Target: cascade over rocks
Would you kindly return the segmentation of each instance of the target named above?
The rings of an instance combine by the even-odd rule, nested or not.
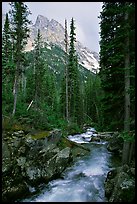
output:
[[[67,166],[71,164],[76,156],[81,156],[88,152],[87,149],[68,140],[63,137],[61,131],[57,129],[51,131],[45,131],[41,132],[29,133],[26,135],[24,131],[8,132],[9,133],[3,132],[2,143],[2,201],[15,201],[31,194],[32,193],[30,189],[34,187],[36,190],[38,185],[43,183],[47,183],[51,180],[59,177],[62,172],[64,171]]]
[[[21,130],[14,132],[3,132],[2,143],[2,201],[16,201],[36,192],[38,189],[38,185],[43,183],[47,183],[51,180],[60,177],[61,174],[66,168],[69,165],[74,161],[77,156],[82,156],[90,151],[87,146],[84,146],[73,141],[68,139],[73,139],[73,137],[78,137],[78,135],[66,137],[63,137],[61,131],[57,129],[51,131],[36,132],[27,134]],[[134,199],[135,191],[134,193],[135,185],[135,167],[130,168],[126,165],[113,169],[108,173],[105,183],[105,194],[110,202],[132,201]],[[109,151],[116,153],[120,153],[123,141],[118,137],[118,133],[110,133],[106,132],[98,133],[92,129],[88,129],[87,136],[91,136],[91,141],[87,138],[85,134],[81,134],[81,140],[84,136],[90,143],[95,141],[100,142],[105,139],[108,143],[107,147]],[[81,174],[78,176],[86,176]],[[34,188],[34,191],[30,190]]]

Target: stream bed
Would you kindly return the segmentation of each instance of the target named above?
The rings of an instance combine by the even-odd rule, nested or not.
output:
[[[105,197],[104,182],[106,178],[108,172],[113,166],[112,161],[112,157],[111,153],[107,150],[106,145],[107,147],[107,141],[95,142],[90,142],[90,136],[94,136],[95,133],[93,128],[89,128],[86,133],[81,134],[73,136],[68,136],[68,140],[69,139],[78,143],[84,143],[84,146],[90,148],[90,152],[86,155],[82,157],[76,159],[76,160],[71,167],[69,167],[62,173],[61,178],[53,180],[46,184],[40,186],[40,191],[38,194],[34,195],[30,198],[25,199],[20,202],[107,202],[107,199]]]

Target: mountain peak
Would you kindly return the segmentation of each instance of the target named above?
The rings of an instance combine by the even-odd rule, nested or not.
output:
[[[32,50],[33,49],[32,45],[34,41],[37,36],[37,32],[39,28],[40,30],[40,32],[44,41],[49,44],[53,44],[58,46],[63,50],[65,51],[65,47],[64,40],[65,30],[63,26],[57,21],[53,19],[50,20],[46,17],[42,15],[38,15],[36,20],[35,24],[31,26],[30,31],[30,38],[28,39],[28,43],[25,50],[28,51]],[[82,45],[78,40],[76,43],[76,51],[78,56],[79,64],[80,64],[87,69],[94,73],[98,73],[99,71],[99,56],[97,52],[91,51],[86,47]],[[4,15],[2,15],[2,19],[4,22]]]
[[[36,30],[39,28],[43,37],[43,38],[45,41],[46,42],[57,45],[62,49],[65,50],[64,40],[65,30],[64,28],[57,20],[53,19],[49,20],[49,19],[41,15],[38,15],[36,22],[32,29],[33,37],[31,40],[33,42],[36,37]],[[76,51],[78,55],[78,59],[80,64],[87,69],[94,73],[97,73],[99,70],[99,56],[97,52],[91,51],[86,47],[82,45],[78,40],[76,43]]]
[[[47,17],[40,15],[38,15],[34,26],[38,29],[39,28],[40,29],[48,26],[49,22],[49,19]]]

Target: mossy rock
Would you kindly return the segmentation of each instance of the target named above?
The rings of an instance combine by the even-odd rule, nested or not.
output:
[[[85,147],[80,144],[74,143],[76,142],[71,141],[64,137],[63,137],[60,143],[61,148],[63,148],[67,147],[71,148],[71,151],[74,158],[78,156],[83,156],[87,154],[88,151],[89,153],[89,149]]]
[[[32,135],[31,136],[32,139],[40,139],[45,138],[50,136],[51,132],[49,131],[41,131],[43,132],[39,132]]]
[[[74,144],[70,142],[67,138],[63,137],[62,138],[59,145],[60,146],[63,148],[68,147],[72,148],[74,145]]]

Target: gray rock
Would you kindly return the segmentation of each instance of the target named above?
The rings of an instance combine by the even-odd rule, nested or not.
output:
[[[2,199],[4,201],[14,201],[29,192],[28,186],[36,186],[41,183],[46,183],[50,180],[59,176],[65,169],[69,165],[72,160],[72,155],[70,147],[66,147],[58,146],[59,141],[62,137],[62,133],[58,130],[52,131],[48,137],[44,137],[39,139],[33,138],[29,135],[22,137],[18,137],[18,134],[10,135],[5,141],[3,138],[2,147],[2,174],[3,172],[2,181],[2,188],[3,186]],[[23,133],[18,131],[19,135]]]
[[[13,133],[12,132],[12,136],[14,136],[21,137],[25,135],[24,131],[21,130]]]
[[[113,171],[108,172],[107,178],[105,182],[105,194],[108,199],[109,202],[133,202],[135,198],[135,177],[130,175],[130,168],[126,165],[123,166],[116,169],[111,170]]]
[[[12,165],[11,154],[10,148],[7,142],[3,140],[2,141],[2,173],[4,173],[10,171]]]
[[[101,140],[99,136],[95,136],[91,137],[91,142],[100,142]]]
[[[135,168],[132,167],[130,170],[133,176],[135,176]]]
[[[115,152],[113,153],[120,154],[121,152],[122,147],[123,149],[123,139],[116,134],[114,134],[108,142],[108,143],[107,147],[108,151]]]
[[[19,166],[23,169],[25,167],[26,161],[26,157],[19,157],[17,160],[17,162],[18,166]]]
[[[15,186],[15,185],[10,187],[10,188],[5,189],[2,194],[2,201],[7,202],[14,202],[15,200],[23,198],[23,197],[28,195],[29,193],[29,189],[26,183],[23,182],[19,183],[19,184]]]

